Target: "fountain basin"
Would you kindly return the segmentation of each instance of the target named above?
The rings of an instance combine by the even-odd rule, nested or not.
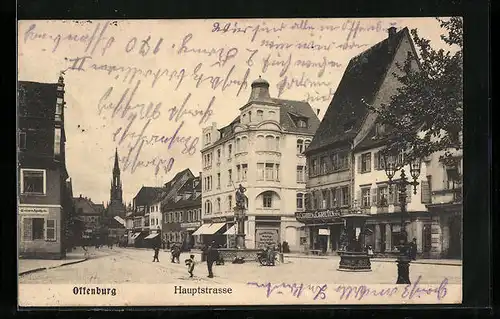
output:
[[[370,259],[367,253],[361,252],[349,252],[339,252],[338,254],[341,259],[337,270],[341,271],[352,272],[371,272],[371,264]]]

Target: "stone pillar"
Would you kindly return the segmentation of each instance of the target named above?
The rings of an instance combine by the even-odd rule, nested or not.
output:
[[[442,254],[445,255],[441,257],[446,257],[447,253],[448,255],[450,236],[450,230],[447,218],[442,221],[442,232],[441,236],[442,240]]]
[[[442,253],[442,234],[441,227],[439,221],[439,217],[435,217],[437,218],[433,218],[431,226],[431,258],[440,258]]]
[[[415,228],[416,232],[415,236],[417,239],[417,251],[418,253],[422,253],[423,251],[423,240],[424,242],[423,235],[423,223],[421,220],[417,220],[416,223]]]
[[[250,249],[254,249],[255,247],[255,216],[248,216],[248,220],[244,223],[246,223],[245,232],[245,237],[246,247]]]
[[[331,239],[332,233],[330,227],[326,229],[330,230],[329,231],[329,234],[327,238],[327,244],[326,251],[327,253],[331,251]]]
[[[385,230],[386,238],[385,251],[387,252],[392,250],[392,232],[391,225],[389,224],[385,224]]]
[[[375,237],[374,250],[378,252],[381,250],[381,229],[380,224],[376,224],[375,226],[374,233]]]

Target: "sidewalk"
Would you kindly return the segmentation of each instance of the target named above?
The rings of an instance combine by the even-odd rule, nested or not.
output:
[[[420,264],[441,265],[458,266],[462,266],[462,260],[446,259],[418,259],[415,261],[410,262],[413,264]],[[313,255],[307,255],[299,253],[288,253],[283,255],[286,258],[295,258],[318,259],[340,259],[340,257],[336,255],[321,256]],[[370,258],[371,262],[396,262],[395,256],[390,258]]]
[[[102,250],[96,250],[90,247],[88,249],[88,253],[86,256],[84,250],[80,247],[74,249],[69,253],[67,253],[65,258],[58,260],[36,259],[18,259],[18,272],[19,276],[31,273],[64,266],[83,262],[89,259],[98,257],[106,254],[105,249],[101,248]]]

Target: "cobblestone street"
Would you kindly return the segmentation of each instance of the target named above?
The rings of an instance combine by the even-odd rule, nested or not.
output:
[[[235,283],[258,282],[281,282],[367,284],[393,284],[396,279],[397,270],[395,262],[379,261],[372,261],[372,272],[358,273],[343,272],[336,270],[340,259],[336,256],[328,259],[285,258],[285,262],[274,267],[264,267],[255,262],[240,264],[227,263],[223,266],[214,266],[215,278],[207,278],[207,270],[206,263],[200,263],[200,254],[195,254],[198,263],[195,269],[195,278],[189,278],[183,260],[189,257],[189,253],[183,253],[180,258],[181,264],[171,264],[169,252],[160,252],[160,263],[152,263],[153,250],[126,248],[102,248],[98,258],[92,258],[84,262],[24,275],[19,278],[19,283],[36,284],[97,284],[104,283],[108,284],[131,283],[153,284],[191,282]],[[410,277],[413,282],[421,275],[420,283],[438,284],[446,277],[450,284],[461,284],[462,266],[420,264],[412,264],[410,270]]]

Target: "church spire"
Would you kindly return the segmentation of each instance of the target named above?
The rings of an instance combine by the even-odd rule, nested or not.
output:
[[[120,172],[119,164],[118,159],[117,147],[116,149],[115,147],[115,156],[113,172],[114,174],[117,173],[119,174]]]

